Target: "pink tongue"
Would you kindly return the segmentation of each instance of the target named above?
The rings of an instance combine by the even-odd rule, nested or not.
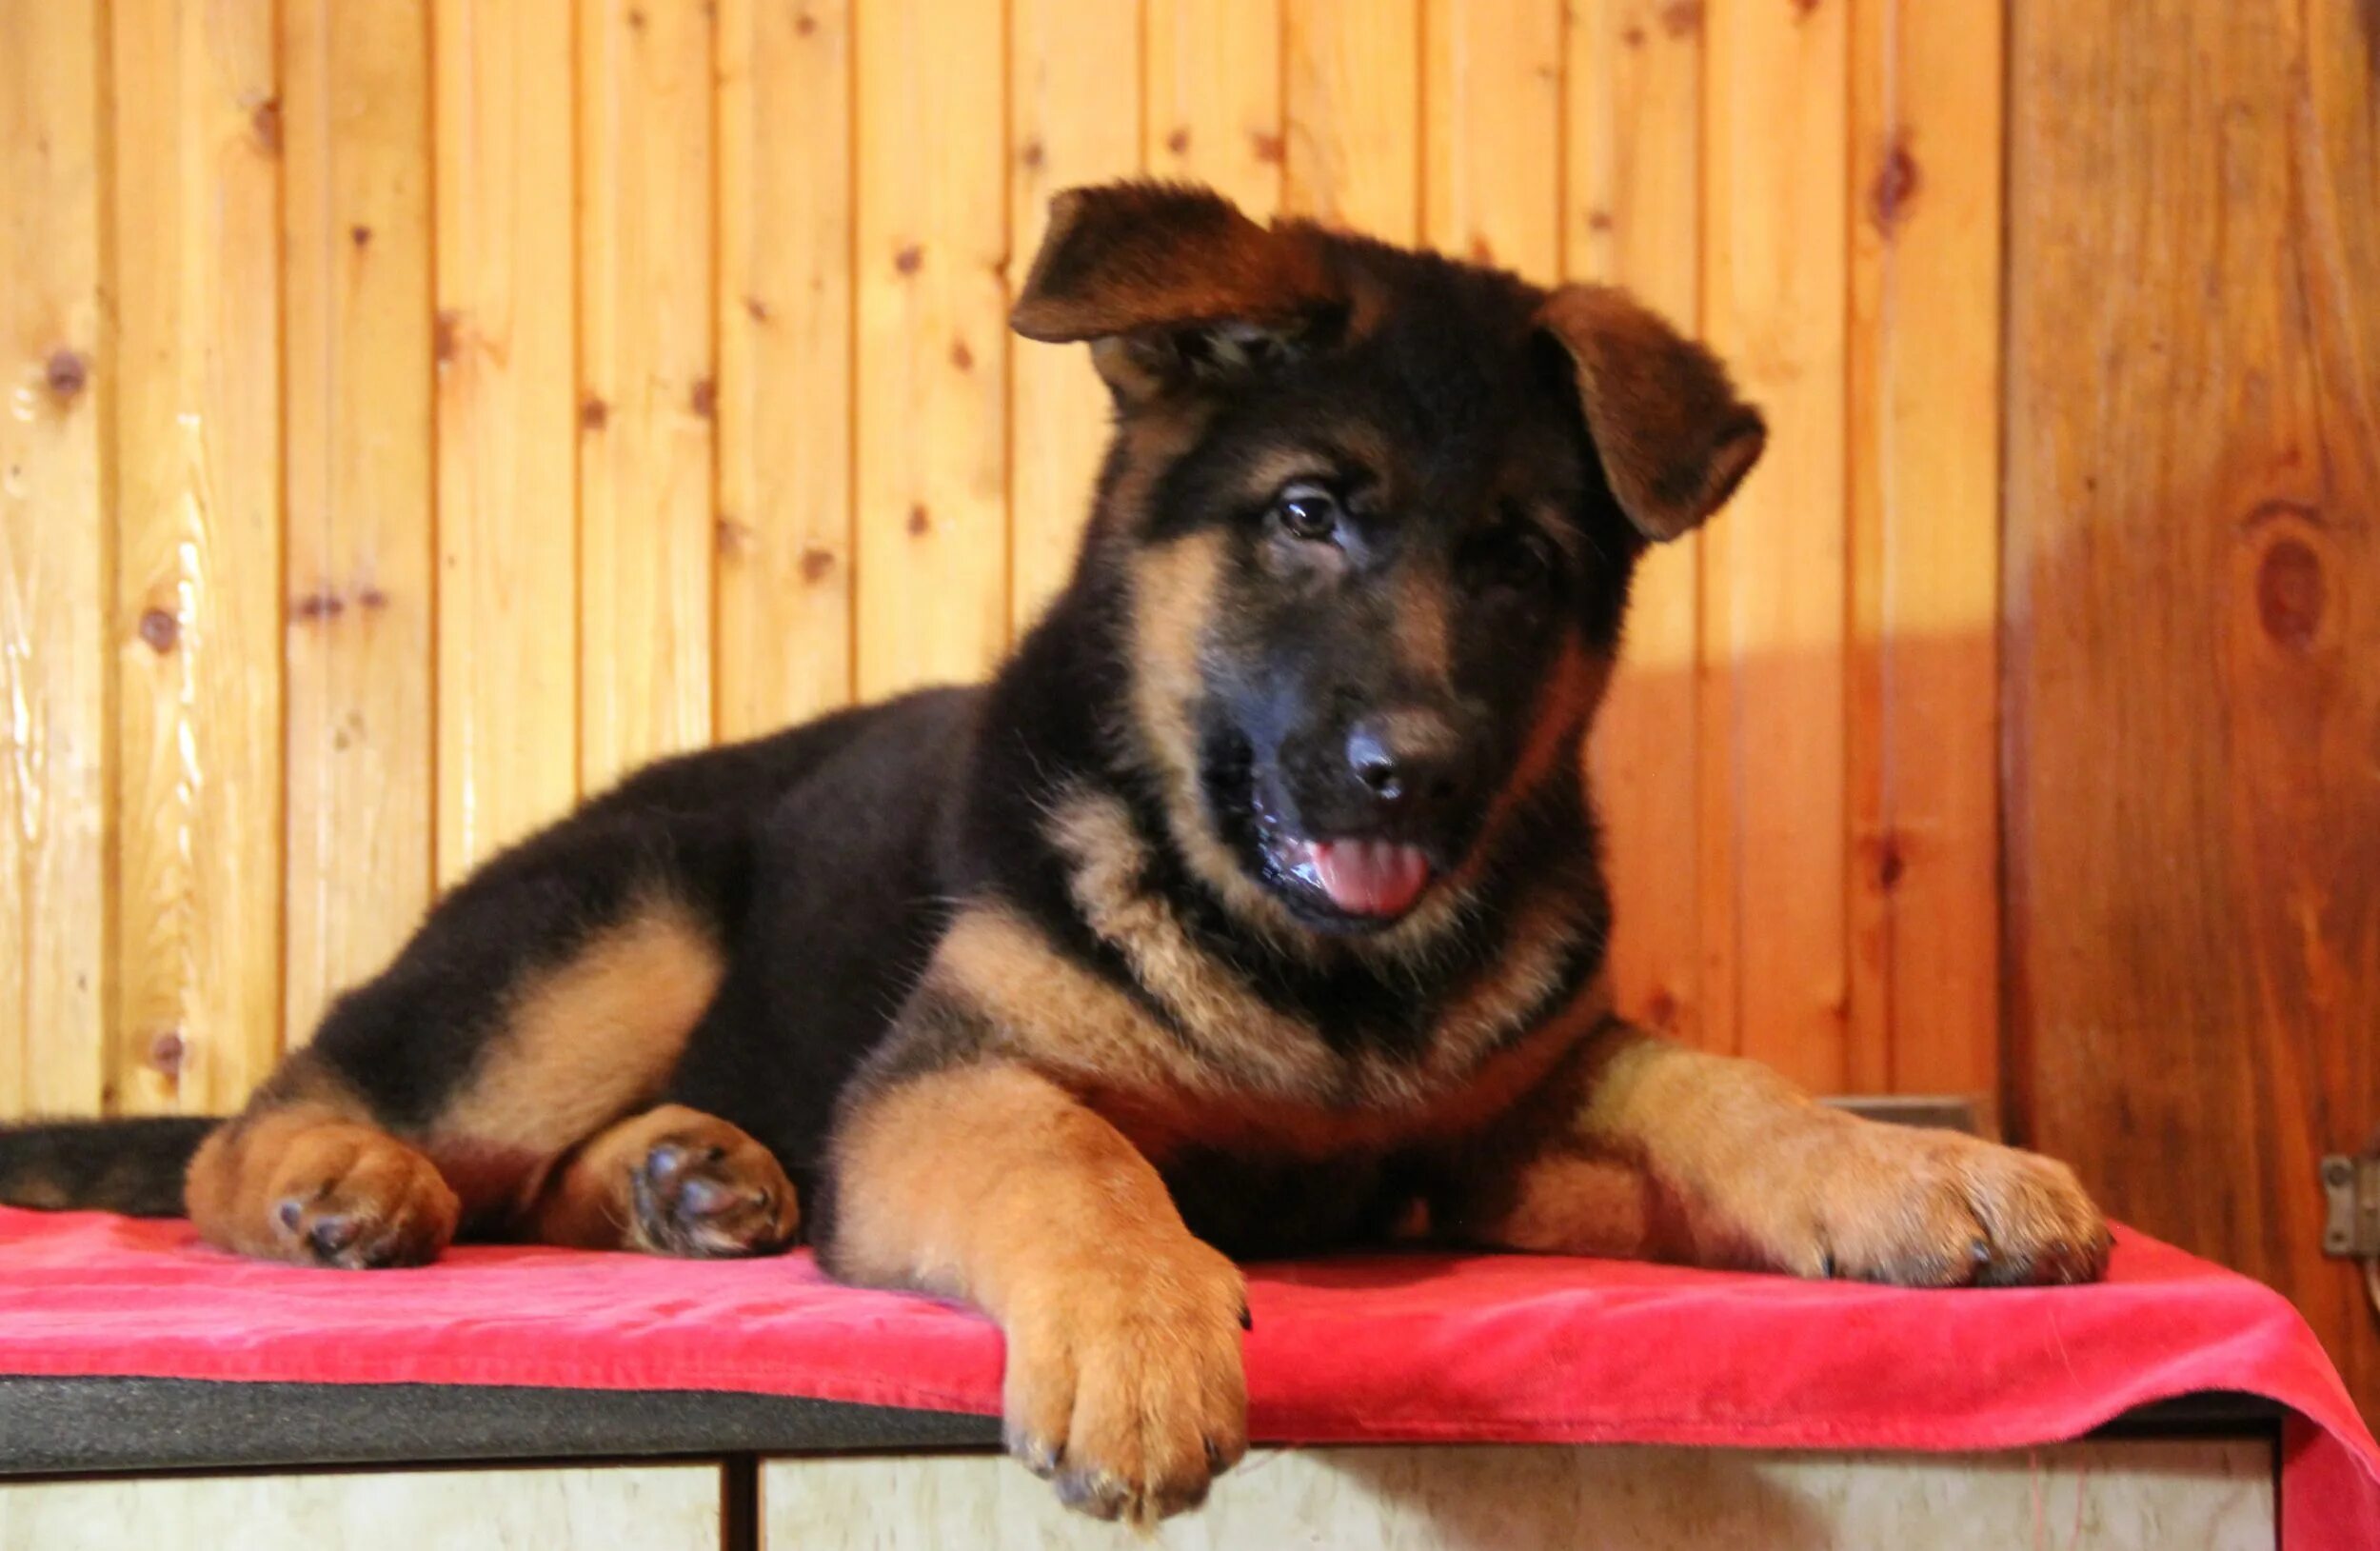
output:
[[[1386,917],[1399,916],[1412,906],[1429,882],[1430,867],[1419,848],[1380,842],[1346,841],[1322,843],[1309,842],[1306,848],[1316,875],[1336,907],[1349,914]]]

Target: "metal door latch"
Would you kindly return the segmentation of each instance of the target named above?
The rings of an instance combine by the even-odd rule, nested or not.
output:
[[[2367,1260],[2380,1259],[2380,1147],[2359,1155],[2330,1155],[2322,1160],[2321,1176],[2327,1206],[2323,1243],[2324,1255],[2332,1258]]]

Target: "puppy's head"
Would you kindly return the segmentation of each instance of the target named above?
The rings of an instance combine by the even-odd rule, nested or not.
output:
[[[1636,556],[1694,527],[1723,502],[1759,455],[1765,431],[1714,358],[1618,291],[1577,285],[1546,292],[1509,274],[1286,222],[1262,228],[1211,191],[1124,184],[1062,193],[1012,322],[1040,341],[1087,341],[1116,400],[1119,428],[1080,585],[1112,585],[1125,606],[1130,738],[1164,785],[1175,839],[1192,865],[1237,908],[1305,929],[1368,933],[1445,914],[1502,825],[1545,781],[1576,779],[1576,746],[1600,695]]]

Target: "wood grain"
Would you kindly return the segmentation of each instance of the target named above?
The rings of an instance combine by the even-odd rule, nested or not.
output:
[[[0,1485],[0,1551],[112,1551],[134,1545],[179,1551],[236,1545],[247,1551],[316,1551],[324,1546],[373,1551],[433,1547],[438,1551],[506,1551],[534,1546],[568,1546],[574,1551],[713,1551],[721,1544],[722,1489],[716,1465],[165,1478]]]
[[[2370,11],[2345,0],[2204,8],[2170,2],[2088,15],[2031,2],[2013,12],[2007,477],[2007,914],[2015,1086],[2035,1142],[2069,1159],[2117,1216],[2280,1286],[2324,1337],[2367,1414],[2380,1413],[2380,1336],[2349,1263],[2320,1260],[2316,1156],[2366,1145],[2380,1113],[2380,168]]]
[[[1704,533],[1701,894],[1706,1040],[1763,1059],[1810,1089],[1841,1092],[1847,1084],[1845,608],[1846,5],[1721,0],[1707,7],[1704,330],[1770,423],[1769,452],[1724,516]]]
[[[423,14],[407,7],[339,8],[330,0],[286,0],[279,10],[283,147],[283,346],[286,379],[288,913],[284,1021],[292,1043],[305,1039],[330,996],[381,967],[409,932],[429,900],[435,805],[432,772],[432,347],[428,32]]]
[[[277,198],[283,133],[270,7],[182,0],[126,0],[109,10],[116,327],[114,618],[118,737],[112,1102],[128,1111],[217,1111],[235,1104],[276,1058],[280,1044],[283,809],[281,384]]]
[[[1280,61],[1282,0],[1147,0],[1145,58],[1146,167],[1154,176],[1207,182],[1260,220],[1279,206],[1284,154]]]
[[[1960,1551],[2051,1543],[2110,1551],[2269,1551],[2275,1545],[2271,1450],[2262,1441],[2085,1442],[2019,1453],[1919,1456],[1639,1447],[1379,1447],[1259,1451],[1219,1482],[1201,1511],[1165,1524],[1161,1542],[1179,1551],[1292,1545],[1317,1551],[1418,1551],[1440,1546],[1495,1547],[1498,1551],[1566,1551],[1583,1544],[1671,1551],[1716,1546],[1917,1546]],[[1118,1544],[1119,1531],[1063,1510],[1049,1488],[1003,1458],[947,1456],[928,1458],[841,1458],[766,1462],[761,1471],[761,1543],[765,1551],[840,1551],[908,1545],[967,1544],[990,1551],[1090,1551]],[[2056,1526],[2053,1541],[2039,1538],[2045,1520]]]
[[[1991,1099],[1997,1094],[1999,1009],[1996,735],[2001,308],[2000,303],[2002,15],[1999,8],[1854,0],[1849,433],[1851,670],[1849,680],[1850,1086],[1858,1091],[1922,1091]]]
[[[1143,166],[1139,63],[1143,50],[1140,9],[1101,0],[1014,0],[1010,15],[1010,290],[1013,295],[1041,241],[1051,194],[1070,186],[1135,175]],[[1059,348],[1018,341],[1011,368],[1011,623],[1021,632],[1069,576],[1110,425],[1110,400],[1081,348]]]
[[[942,7],[925,0],[863,0],[858,8],[857,348],[859,564],[858,689],[869,699],[922,684],[978,679],[1000,657],[1008,638],[1006,231],[1003,134],[1003,44],[997,7]]]
[[[110,789],[108,661],[111,528],[103,505],[102,396],[113,390],[102,363],[99,298],[102,190],[99,148],[102,29],[92,10],[36,0],[0,0],[0,1113],[95,1114],[101,1105],[108,964],[107,844]]]
[[[1616,911],[1610,956],[1616,1004],[1623,1013],[1683,1039],[1702,1037],[1698,781],[1700,538],[1692,534],[1647,552],[1633,582],[1622,657],[1587,750]],[[1698,8],[1683,12],[1664,0],[1590,0],[1575,9],[1567,37],[1564,260],[1571,277],[1621,284],[1691,333],[1700,327],[1703,34]]]
[[[1541,285],[1560,278],[1563,10],[1559,0],[1516,0],[1497,6],[1431,4],[1425,10],[1422,144],[1426,147],[1424,233],[1428,245],[1457,256],[1508,268]]]
[[[845,0],[811,0],[799,8],[752,0],[724,0],[720,11],[718,190],[719,255],[717,734],[724,739],[752,736],[844,704],[853,692],[851,16]]]
[[[1420,144],[1421,94],[1419,0],[1285,0],[1284,85],[1285,138],[1284,202],[1289,209],[1334,226],[1398,242],[1418,242],[1422,232]]]
[[[651,759],[711,742],[716,368],[713,308],[712,9],[706,0],[601,0],[581,10],[578,33],[579,275],[580,786],[593,792]]]
[[[438,0],[433,19],[435,87],[436,317],[438,518],[437,878],[442,885],[568,806],[578,788],[578,675],[571,10],[567,0]]]

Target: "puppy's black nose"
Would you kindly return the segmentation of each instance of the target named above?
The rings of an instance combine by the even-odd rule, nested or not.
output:
[[[1430,811],[1454,806],[1467,795],[1474,772],[1470,750],[1451,721],[1435,712],[1421,709],[1397,709],[1365,714],[1350,727],[1344,746],[1349,772],[1376,803],[1398,810]]]

